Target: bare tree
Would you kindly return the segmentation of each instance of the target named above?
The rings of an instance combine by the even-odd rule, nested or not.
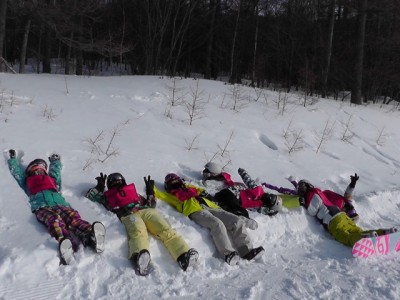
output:
[[[343,132],[341,136],[341,140],[345,142],[350,142],[350,141],[354,135],[352,133],[350,130],[351,127],[353,126],[351,122],[352,115],[350,115],[348,119],[345,123],[342,123],[343,128]]]
[[[302,130],[298,131],[293,130],[289,132],[289,133],[285,139],[285,146],[287,147],[288,151],[289,154],[293,154],[292,153],[300,150],[303,149],[304,145],[304,139],[303,135]]]
[[[333,133],[334,125],[335,127],[335,123],[334,121],[331,125],[330,122],[330,120],[328,119],[322,132],[317,133],[316,138],[317,136],[318,145],[316,151],[317,154],[323,147],[331,137]]]
[[[219,153],[221,157],[223,157],[227,154],[229,153],[228,147],[234,135],[234,131],[232,130],[229,136],[225,142],[223,146],[217,145],[219,149]]]
[[[190,89],[191,99],[189,100],[185,103],[185,107],[189,117],[189,125],[192,125],[194,121],[203,117],[204,115],[204,110],[205,102],[203,98],[204,91],[199,89],[199,80],[196,80],[196,85],[195,87]]]

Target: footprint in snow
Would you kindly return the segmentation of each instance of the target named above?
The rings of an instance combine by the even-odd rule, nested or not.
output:
[[[259,140],[265,145],[269,148],[273,150],[278,150],[278,148],[274,142],[269,139],[266,135],[262,134],[259,136]]]

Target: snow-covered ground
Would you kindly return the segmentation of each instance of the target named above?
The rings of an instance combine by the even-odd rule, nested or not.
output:
[[[241,261],[237,266],[228,266],[217,254],[209,233],[159,200],[157,207],[173,226],[200,254],[198,266],[186,273],[181,270],[160,242],[151,237],[151,252],[154,269],[148,277],[136,276],[127,258],[127,242],[125,230],[115,215],[82,196],[93,185],[99,173],[121,172],[129,182],[134,182],[140,191],[144,192],[143,176],[152,175],[160,189],[165,175],[172,171],[200,185],[202,167],[210,159],[223,165],[236,181],[241,180],[236,170],[241,166],[260,182],[267,181],[275,185],[288,186],[288,175],[306,178],[319,187],[343,193],[353,173],[360,175],[354,195],[355,205],[360,217],[359,225],[366,229],[398,225],[400,201],[400,112],[392,107],[373,105],[354,106],[346,102],[309,98],[304,108],[304,95],[261,91],[241,86],[234,87],[220,82],[188,79],[176,80],[176,101],[189,103],[197,96],[193,124],[189,125],[190,112],[184,104],[171,106],[173,80],[166,78],[140,76],[112,77],[85,77],[54,75],[22,75],[0,74],[0,137],[3,150],[16,149],[25,165],[35,158],[46,158],[55,151],[61,155],[63,164],[63,194],[83,218],[91,222],[101,220],[107,228],[106,250],[99,256],[86,249],[78,251],[75,265],[59,266],[56,243],[30,211],[27,198],[9,173],[5,158],[0,168],[0,299],[340,299],[399,299],[400,254],[358,260],[353,258],[350,249],[333,240],[314,219],[306,215],[302,208],[287,210],[273,218],[251,212],[251,216],[259,223],[258,229],[250,232],[256,246],[262,245],[266,250],[265,255],[256,262]]]

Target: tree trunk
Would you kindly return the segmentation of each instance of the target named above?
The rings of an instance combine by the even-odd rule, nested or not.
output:
[[[3,57],[3,52],[5,36],[6,19],[7,11],[7,0],[0,0],[0,57]],[[0,63],[0,72],[6,70],[2,67],[4,67],[2,63]]]
[[[213,48],[215,32],[216,16],[217,5],[216,0],[210,0],[209,8],[209,12],[211,17],[210,21],[210,25],[208,33],[208,41],[207,45],[206,54],[205,75],[205,79],[210,79],[212,71],[211,72],[212,64]]]
[[[51,33],[50,28],[45,28],[45,36],[44,55],[43,60],[42,65],[43,63],[43,68],[42,72],[45,73],[51,73]]]
[[[331,0],[330,15],[330,19],[328,35],[327,44],[327,48],[325,60],[325,68],[323,73],[322,92],[322,98],[325,98],[327,95],[327,83],[329,74],[331,58],[332,50],[332,45],[334,32],[335,16],[336,0]]]
[[[351,99],[351,103],[357,104],[361,104],[362,86],[363,61],[364,52],[365,30],[366,18],[366,14],[367,0],[359,0],[358,21],[358,28],[357,39],[355,60],[354,73],[354,80],[352,88]]]
[[[252,82],[251,84],[254,88],[255,84],[255,74],[256,66],[257,48],[258,39],[259,19],[259,14],[258,1],[256,1],[255,6],[255,17],[256,23],[255,27],[254,40],[253,62],[252,63]]]
[[[19,73],[25,73],[25,64],[27,48],[29,34],[30,30],[31,21],[31,17],[30,14],[27,18],[24,30],[24,33],[22,43],[20,56],[20,60]]]
[[[235,64],[235,54],[236,42],[238,31],[239,22],[241,9],[241,0],[239,0],[238,5],[238,10],[235,25],[233,40],[232,42],[231,59],[230,64],[231,62],[230,71],[230,83],[235,83],[237,80],[237,74],[234,74]]]

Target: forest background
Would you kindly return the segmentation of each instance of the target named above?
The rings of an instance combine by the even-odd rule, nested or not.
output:
[[[60,73],[81,75],[124,74],[178,76],[222,80],[285,91],[300,90],[311,96],[316,94],[341,100],[351,94],[351,102],[358,104],[368,101],[387,103],[400,100],[400,58],[398,54],[400,46],[400,1],[395,0],[174,0],[31,0],[0,0],[0,71],[13,70],[25,74],[27,66],[36,73]]]

